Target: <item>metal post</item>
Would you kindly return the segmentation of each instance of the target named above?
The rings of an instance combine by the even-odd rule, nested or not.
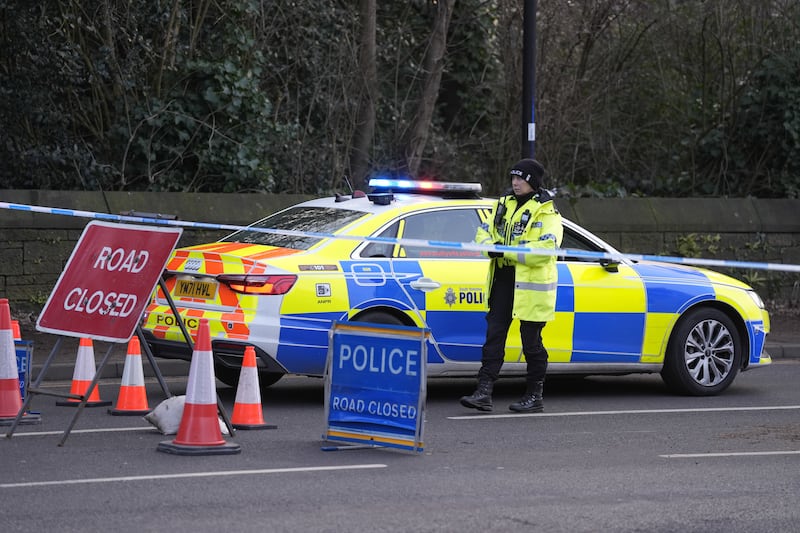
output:
[[[535,150],[536,127],[535,120],[535,94],[536,86],[535,82],[536,72],[536,22],[537,0],[525,0],[523,19],[523,82],[521,138],[522,158],[535,158]]]

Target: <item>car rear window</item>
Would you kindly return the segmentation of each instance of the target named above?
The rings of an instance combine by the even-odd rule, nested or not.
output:
[[[302,250],[306,250],[321,240],[321,238],[308,236],[287,235],[257,231],[249,228],[264,228],[289,231],[327,234],[334,233],[367,213],[345,209],[322,207],[293,207],[267,217],[251,225],[247,229],[236,232],[222,239],[222,242],[239,242],[265,245]]]

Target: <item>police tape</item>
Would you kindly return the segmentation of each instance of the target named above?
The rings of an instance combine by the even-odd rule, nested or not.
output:
[[[101,220],[105,221],[175,226],[194,229],[237,231],[247,230],[271,234],[328,239],[339,239],[428,248],[484,252],[488,251],[543,255],[612,262],[637,261],[651,261],[701,266],[792,272],[800,272],[800,265],[791,264],[691,258],[655,255],[601,252],[576,249],[562,248],[551,250],[513,246],[417,239],[337,235],[326,233],[275,229],[246,226],[166,219],[151,217],[114,214],[4,202],[0,202],[0,209],[5,209]]]

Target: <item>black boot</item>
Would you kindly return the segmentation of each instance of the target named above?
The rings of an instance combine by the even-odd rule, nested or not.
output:
[[[538,381],[530,384],[524,396],[519,401],[512,403],[509,407],[510,411],[521,412],[539,412],[543,411],[543,381]]]
[[[485,379],[481,379],[478,384],[476,391],[470,396],[465,396],[460,399],[461,404],[466,407],[476,409],[480,411],[493,411],[492,397],[493,383],[490,381]]]

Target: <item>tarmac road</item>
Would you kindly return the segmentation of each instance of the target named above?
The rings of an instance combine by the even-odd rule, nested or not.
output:
[[[523,389],[523,380],[503,380],[495,390],[496,412],[483,415],[459,406],[457,398],[473,388],[467,380],[436,380],[428,386],[424,433],[425,451],[418,455],[375,449],[323,452],[324,390],[321,380],[288,377],[262,393],[265,421],[279,426],[274,430],[240,431],[230,440],[241,445],[241,454],[224,456],[176,456],[155,451],[159,442],[175,438],[161,435],[139,417],[110,417],[104,408],[85,409],[64,447],[56,446],[75,409],[55,406],[54,398],[37,396],[31,407],[42,411],[41,425],[20,426],[11,439],[0,436],[0,517],[4,531],[113,531],[120,533],[147,531],[268,531],[503,532],[507,531],[749,533],[753,531],[794,532],[800,522],[797,493],[800,482],[800,422],[796,382],[800,381],[800,361],[784,360],[742,375],[725,394],[713,397],[685,397],[669,394],[658,376],[597,377],[580,380],[554,379],[547,383],[544,414],[514,415],[506,407]],[[218,394],[229,413],[234,399],[234,389],[221,387]],[[147,382],[151,406],[164,397],[151,379]],[[173,394],[183,394],[186,378],[169,378]],[[64,383],[46,383],[58,390]]]
[[[800,359],[800,309],[784,309],[779,312],[771,315],[771,331],[767,338],[766,349],[775,361],[786,359]],[[35,315],[14,315],[12,309],[12,318],[19,321],[23,340],[33,342],[32,382],[36,378],[59,336],[40,332],[35,329]],[[45,376],[47,381],[72,379],[78,344],[78,338],[62,337],[62,344]],[[95,359],[98,365],[109,348],[113,351],[101,377],[106,378],[120,378],[123,373],[126,347],[122,345],[112,345],[101,342],[94,342]],[[182,376],[188,375],[188,363],[174,360],[157,359],[160,372],[165,376],[175,375]],[[144,357],[144,370],[146,376],[152,376],[152,370]]]

